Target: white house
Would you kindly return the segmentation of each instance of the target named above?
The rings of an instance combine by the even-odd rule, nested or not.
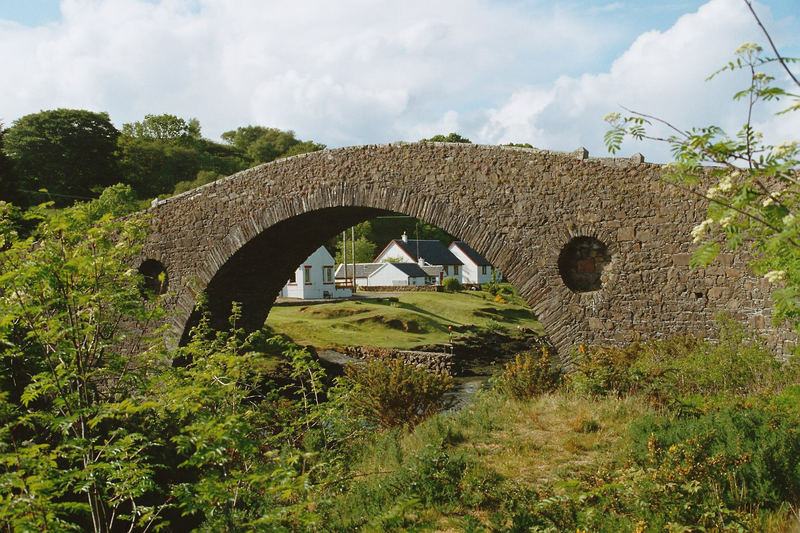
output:
[[[463,263],[462,275],[463,283],[483,284],[492,280],[494,269],[490,262],[463,241],[455,241],[448,246],[449,251]]]
[[[356,285],[360,287],[381,286],[412,286],[435,285],[439,282],[441,267],[429,266],[422,266],[416,263],[385,262],[387,263],[356,263]],[[346,277],[344,271],[344,265],[339,265],[335,276],[337,280],[343,281],[352,276],[352,265],[348,265],[348,276]]]
[[[293,276],[284,287],[281,292],[281,296],[290,298],[309,299],[344,298],[352,295],[351,289],[336,288],[334,273],[335,260],[323,245],[321,246],[299,265]]]
[[[379,253],[374,262],[378,263],[385,262],[413,263],[423,267],[432,266],[441,267],[438,283],[447,277],[455,277],[462,283],[462,271],[463,263],[439,240],[409,240],[404,232],[401,239],[394,239]]]

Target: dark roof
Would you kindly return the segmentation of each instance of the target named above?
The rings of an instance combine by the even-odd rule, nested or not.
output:
[[[383,263],[356,263],[356,278],[367,278],[378,269],[383,266]],[[343,264],[339,264],[335,273],[335,278],[345,278],[345,270]],[[352,264],[348,264],[347,269],[347,276],[352,278]]]
[[[410,277],[426,277],[427,275],[425,271],[416,263],[387,263],[395,267],[405,274]]]
[[[484,257],[469,246],[469,245],[462,241],[454,241],[450,246],[454,245],[463,251],[465,255],[477,265],[481,266],[485,265],[487,266],[491,266],[491,263]]]
[[[432,265],[462,265],[463,263],[454,255],[448,249],[440,240],[412,240],[410,239],[406,242],[400,239],[393,239],[387,247],[393,243],[399,246],[413,261],[417,261],[421,257],[428,263]]]

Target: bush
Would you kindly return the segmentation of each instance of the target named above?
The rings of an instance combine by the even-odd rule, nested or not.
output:
[[[463,290],[463,287],[457,278],[453,277],[446,277],[442,282],[443,289],[447,292],[457,292]]]
[[[625,347],[609,346],[581,346],[572,361],[574,371],[568,377],[570,384],[576,391],[595,395],[622,394],[641,394],[655,405],[681,405],[714,395],[740,396],[757,392],[777,392],[797,379],[798,369],[796,358],[786,363],[779,362],[762,344],[758,338],[739,324],[723,317],[719,319],[719,327],[716,334],[719,340],[714,344],[691,337],[673,337],[663,340],[631,344]]]
[[[445,406],[443,395],[453,388],[454,382],[449,374],[432,373],[409,364],[400,359],[376,359],[359,366],[349,366],[345,368],[344,386],[352,389],[347,404],[356,414],[384,428],[389,428],[407,423],[412,427]]]
[[[630,458],[644,472],[637,482],[636,491],[651,509],[657,509],[671,520],[686,524],[719,525],[713,521],[730,520],[735,510],[760,508],[777,510],[786,502],[796,502],[800,491],[800,430],[798,417],[769,401],[741,400],[735,404],[716,409],[700,416],[673,419],[665,417],[649,417],[634,423],[630,431]]]
[[[517,354],[513,362],[506,363],[505,368],[497,382],[497,389],[506,396],[520,400],[527,400],[547,392],[555,390],[562,383],[562,368],[558,365],[554,365],[548,348],[542,348],[540,357],[535,357],[530,351]]]

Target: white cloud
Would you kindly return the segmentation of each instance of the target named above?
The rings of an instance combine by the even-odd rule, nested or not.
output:
[[[55,107],[77,107],[109,111],[116,123],[138,120],[146,113],[168,112],[199,118],[207,134],[214,137],[226,129],[254,122],[297,130],[301,135],[334,145],[394,140],[449,111],[488,106],[524,84],[554,76],[568,66],[577,69],[616,37],[592,30],[593,17],[576,15],[542,4],[497,4],[483,0],[408,1],[403,3],[350,0],[331,2],[188,0],[62,0],[63,20],[33,29],[0,21],[0,51],[4,58],[4,74],[0,79],[1,114],[6,123],[24,114]],[[572,59],[559,65],[550,59],[559,53]]]
[[[620,106],[661,117],[681,128],[717,124],[733,135],[746,119],[742,103],[731,100],[733,93],[747,86],[748,80],[745,73],[723,74],[705,82],[708,75],[727,63],[742,42],[761,38],[744,4],[727,0],[712,0],[694,13],[682,16],[671,29],[663,32],[653,31],[642,34],[613,64],[607,73],[577,77],[561,77],[552,84],[536,85],[517,90],[502,105],[487,112],[487,120],[474,136],[483,143],[530,142],[538,147],[566,150],[584,146],[594,155],[607,155],[601,139],[607,127],[602,118],[610,111],[623,111]],[[773,117],[774,105],[764,107],[765,120],[760,124],[768,138],[779,139],[800,133],[800,116]],[[649,160],[664,161],[670,159],[666,145],[627,142],[624,153],[642,151]]]
[[[572,3],[459,0],[391,2],[387,0],[341,0],[337,2],[280,0],[62,0],[63,20],[33,29],[0,20],[0,53],[5,58],[0,83],[0,119],[7,124],[25,114],[62,106],[107,111],[118,125],[140,119],[147,113],[171,113],[199,119],[206,135],[215,139],[222,131],[251,123],[296,130],[299,136],[334,146],[421,138],[454,130],[478,142],[529,142],[540,147],[570,150],[582,144],[599,156],[602,150],[603,116],[621,104],[669,117],[684,125],[726,121],[733,108],[726,97],[738,84],[727,78],[704,84],[705,75],[724,62],[742,40],[758,37],[754,25],[738,0],[712,0],[696,13],[683,16],[669,31],[644,33],[611,65],[612,54],[631,27],[620,2],[610,2],[598,9],[580,9]],[[800,131],[795,125],[783,131]]]

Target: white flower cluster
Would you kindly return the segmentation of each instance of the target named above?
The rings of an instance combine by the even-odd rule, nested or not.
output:
[[[767,272],[764,276],[767,281],[771,283],[775,283],[781,280],[785,279],[786,270],[772,270],[774,271]]]
[[[786,141],[780,143],[772,148],[771,154],[775,157],[783,157],[788,153],[790,154],[795,152],[798,144],[797,141]]]
[[[790,213],[782,218],[782,223],[786,226],[790,226],[794,225],[797,219],[796,219],[795,215]]]
[[[716,197],[720,193],[724,193],[730,191],[733,187],[733,180],[740,175],[739,171],[734,171],[734,172],[727,174],[721,178],[718,184],[712,187],[707,190],[706,195],[710,198]]]
[[[720,219],[720,225],[724,228],[728,228],[731,224],[734,218],[734,216],[732,215],[728,215]]]
[[[702,241],[709,227],[714,223],[714,219],[706,219],[691,230],[691,234],[694,243],[698,243]]]

